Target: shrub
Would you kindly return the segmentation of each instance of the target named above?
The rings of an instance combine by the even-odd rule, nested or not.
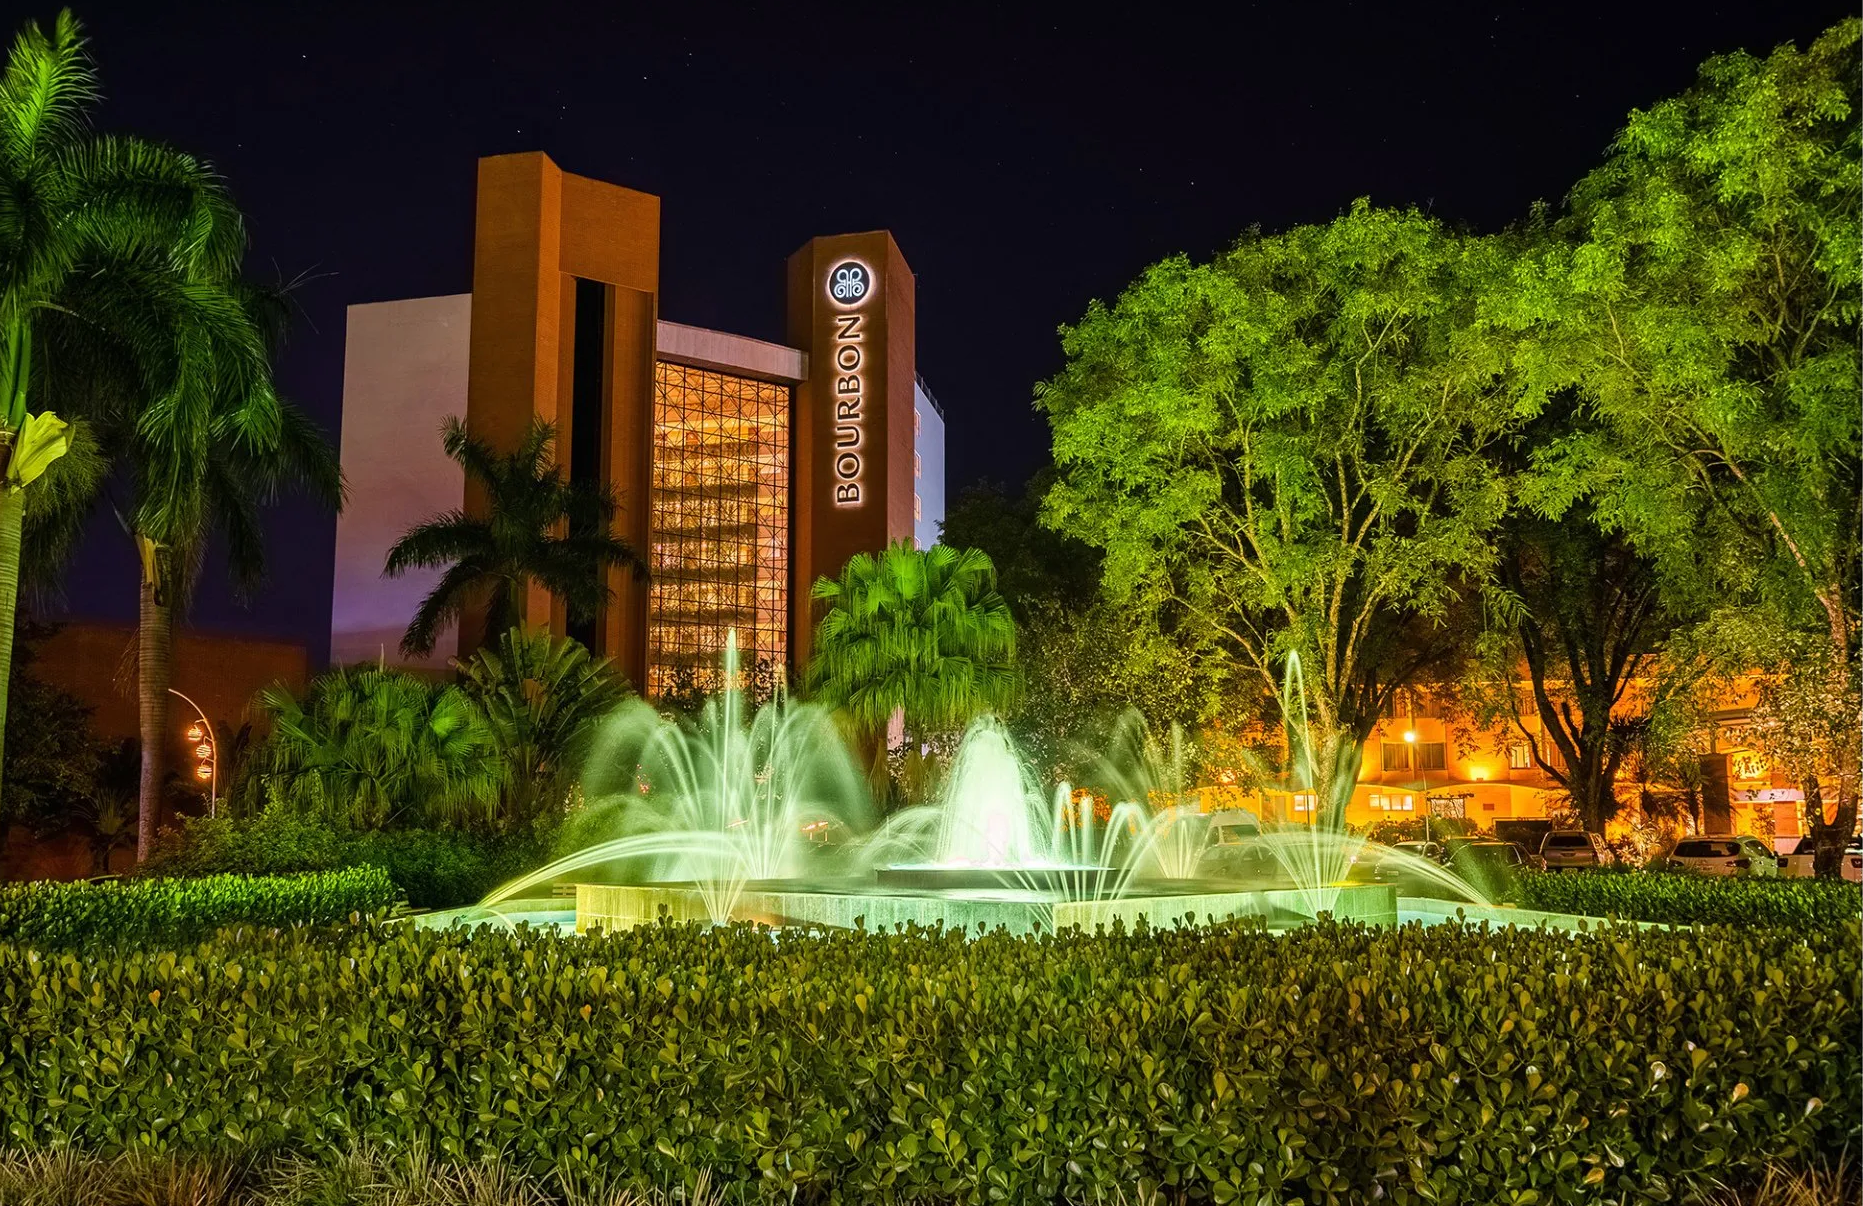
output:
[[[1682,872],[1654,872],[1605,869],[1519,875],[1515,895],[1522,907],[1558,912],[1676,924],[1770,925],[1808,928],[1855,920],[1863,915],[1863,893],[1857,885],[1838,880],[1714,877]]]
[[[77,947],[92,943],[150,943],[165,945],[190,943],[224,926],[246,924],[271,927],[335,922],[356,913],[368,914],[390,907],[398,896],[392,881],[378,868],[366,867],[299,876],[261,877],[222,875],[197,878],[96,883],[39,881],[0,885],[0,940],[36,947]]]
[[[402,830],[354,835],[344,853],[345,864],[381,868],[405,895],[409,905],[418,908],[449,908],[475,903],[501,884],[548,861],[547,846],[539,839],[520,837],[497,838],[454,831]]]
[[[1659,1199],[1838,1150],[1857,1129],[1859,950],[1854,927],[1559,931],[1441,925],[1377,929],[1325,923],[1277,936],[1247,925],[1024,938],[931,931],[786,933],[667,925],[582,939],[528,930],[433,931],[377,922],[339,929],[229,930],[190,952],[92,948],[53,957],[0,944],[0,1129],[17,1148],[291,1149],[326,1158],[362,1143],[466,1164],[500,1152],[520,1173],[595,1170],[623,1184],[679,1185],[704,1168],[762,1198],[810,1202],[1075,1201],[1161,1184],[1173,1200],[1463,1203]]]
[[[359,833],[331,826],[321,819],[275,808],[242,820],[189,818],[178,831],[170,831],[144,874],[166,877],[224,874],[284,875],[359,866],[382,868],[413,908],[450,908],[474,903],[500,884],[549,860],[546,840],[526,835],[497,836],[440,830],[390,830]]]

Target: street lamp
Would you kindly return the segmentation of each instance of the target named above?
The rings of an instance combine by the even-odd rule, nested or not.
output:
[[[210,721],[201,707],[189,697],[171,686],[168,692],[184,700],[197,712],[198,720],[190,725],[186,733],[187,740],[194,743],[193,753],[197,760],[194,772],[197,779],[208,782],[210,790],[209,817],[217,816],[217,740]]]
[[[1418,774],[1419,794],[1423,797],[1425,824],[1425,842],[1430,841],[1431,821],[1431,813],[1427,791],[1427,776],[1420,764],[1417,748],[1418,734],[1412,727],[1403,732],[1403,738],[1408,748],[1408,760],[1412,768]]]

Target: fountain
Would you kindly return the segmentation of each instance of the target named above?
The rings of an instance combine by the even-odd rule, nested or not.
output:
[[[1397,920],[1395,888],[1349,880],[1362,840],[1343,832],[1343,807],[1326,807],[1312,823],[1276,826],[1244,813],[1211,814],[1198,797],[1181,733],[1157,742],[1135,715],[1122,719],[1090,773],[1092,790],[1043,783],[1018,752],[1008,729],[989,716],[970,725],[933,804],[905,808],[876,825],[866,786],[831,716],[782,693],[759,709],[746,706],[734,637],[724,650],[723,687],[693,720],[668,718],[635,700],[608,719],[590,757],[572,852],[492,893],[470,916],[484,919],[534,914],[536,897],[573,883],[577,929],[629,927],[662,917],[718,923],[749,919],[773,924],[882,927],[910,923],[1031,932],[1064,927],[1255,916],[1274,924],[1298,924],[1325,913],[1377,921]],[[1291,659],[1282,695],[1290,756],[1281,781],[1311,791],[1318,763],[1308,728],[1298,659]],[[1350,792],[1354,758],[1321,789]],[[1457,880],[1452,894],[1479,901]],[[1453,878],[1429,863],[1433,879]]]

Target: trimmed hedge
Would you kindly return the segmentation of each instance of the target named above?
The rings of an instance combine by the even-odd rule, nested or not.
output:
[[[233,1145],[333,1153],[360,1144],[465,1161],[496,1153],[533,1172],[580,1166],[629,1184],[678,1184],[705,1168],[768,1199],[839,1202],[1085,1200],[1153,1182],[1186,1201],[1526,1203],[1665,1200],[1689,1184],[1837,1151],[1857,1135],[1859,941],[1855,927],[1560,931],[1460,926],[1370,928],[1326,922],[1277,936],[1250,925],[1025,938],[930,931],[805,933],[670,925],[584,939],[528,930],[435,931],[377,922],[324,930],[230,931],[189,950],[98,949],[53,955],[0,944],[0,1134],[20,1148],[212,1150]]]
[[[294,874],[360,866],[381,867],[412,906],[418,908],[449,908],[473,904],[503,883],[550,861],[548,842],[535,835],[492,836],[455,831],[405,830],[359,832],[333,827],[324,820],[276,809],[245,818],[185,818],[180,829],[166,831],[155,856],[141,873],[164,878],[230,873],[266,875]]]
[[[189,879],[118,881],[99,883],[38,881],[0,885],[0,940],[32,946],[76,947],[91,943],[188,943],[229,925],[284,926],[335,922],[356,914],[369,915],[394,905],[398,895],[394,884],[380,868],[366,867],[298,876],[276,877],[221,875]]]
[[[1854,921],[1863,916],[1863,891],[1855,884],[1839,880],[1707,876],[1681,871],[1654,872],[1605,869],[1520,874],[1515,894],[1521,906],[1540,910],[1661,923],[1763,925],[1809,928]]]

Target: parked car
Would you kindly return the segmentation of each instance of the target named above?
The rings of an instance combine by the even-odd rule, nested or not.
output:
[[[1492,900],[1505,900],[1514,898],[1516,880],[1520,873],[1539,868],[1538,858],[1516,843],[1490,840],[1470,840],[1452,844],[1447,859],[1447,867],[1453,872]]]
[[[1853,882],[1863,882],[1863,842],[1853,841],[1845,850],[1841,864],[1841,874],[1843,879]]]
[[[1254,880],[1277,878],[1280,873],[1279,863],[1270,847],[1263,841],[1259,823],[1254,814],[1243,810],[1215,812],[1210,818],[1206,848],[1199,865],[1201,873],[1215,877]]]
[[[1608,865],[1615,862],[1615,856],[1598,835],[1582,831],[1550,832],[1544,836],[1538,851],[1546,871],[1591,868]]]
[[[1705,874],[1727,876],[1777,877],[1781,872],[1781,860],[1765,843],[1749,835],[1714,834],[1680,840],[1669,857],[1670,863]]]
[[[1775,839],[1781,875],[1792,878],[1809,878],[1815,876],[1815,845],[1809,837]]]
[[[1375,882],[1394,882],[1419,875],[1420,869],[1412,859],[1393,855],[1406,855],[1438,865],[1444,860],[1443,846],[1435,841],[1407,840],[1392,844],[1389,850],[1381,852],[1373,862],[1372,877]]]

